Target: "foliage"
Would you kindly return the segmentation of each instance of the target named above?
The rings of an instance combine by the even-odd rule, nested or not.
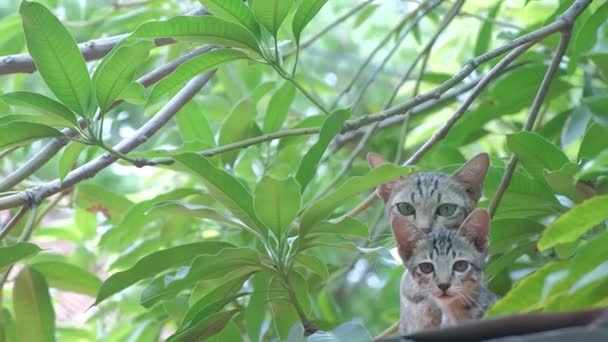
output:
[[[381,203],[365,198],[379,184],[419,170],[454,170],[476,152],[487,151],[493,158],[480,206],[498,203],[492,222],[488,273],[491,288],[504,297],[490,310],[489,316],[534,311],[572,310],[608,304],[607,274],[608,162],[608,91],[608,4],[566,1],[420,2],[393,0],[384,3],[310,0],[199,0],[209,14],[187,1],[49,1],[0,4],[0,55],[16,55],[0,58],[0,222],[0,340],[101,341],[283,340],[308,341],[368,340],[398,318],[398,289],[402,268],[390,253],[393,244]],[[384,165],[370,171],[363,156],[373,150],[400,164],[416,152],[416,166]],[[505,52],[523,52],[507,69],[498,63]],[[512,153],[519,160],[514,172],[506,166]],[[480,77],[497,74],[485,88]],[[513,172],[507,189],[499,183]],[[555,74],[546,74],[550,64],[557,67]],[[75,43],[110,36],[79,46]],[[531,48],[520,44],[539,40]]]

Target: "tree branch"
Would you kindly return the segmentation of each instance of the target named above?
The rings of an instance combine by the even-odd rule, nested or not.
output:
[[[546,72],[532,104],[529,114],[522,131],[530,131],[533,127],[541,107],[550,87],[552,80],[553,80],[569,44],[571,36],[571,26],[563,31],[561,35],[559,45],[553,58],[551,64]],[[509,184],[518,162],[518,158],[513,154],[510,159],[496,192],[489,205],[489,213],[492,218]]]

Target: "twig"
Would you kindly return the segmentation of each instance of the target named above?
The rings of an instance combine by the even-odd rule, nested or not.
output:
[[[151,119],[142,126],[131,136],[118,143],[113,149],[122,153],[128,153],[145,142],[165,124],[189,101],[194,97],[213,75],[214,71],[196,76],[191,80]],[[92,177],[97,173],[117,160],[115,156],[105,154],[72,171],[67,175],[63,181],[55,180],[33,189],[29,190],[35,201],[39,202],[43,199],[74,185],[83,180]],[[0,198],[0,208],[4,209],[13,207],[27,203],[29,197],[25,191],[16,194],[7,196]]]
[[[571,29],[566,29],[561,35],[559,45],[553,58],[551,64],[546,72],[532,104],[527,120],[524,125],[522,131],[530,131],[533,127],[541,107],[561,62],[569,44],[571,36]],[[518,158],[513,154],[510,159],[504,174],[495,194],[492,199],[489,205],[489,213],[492,218],[495,213],[497,208],[509,184],[518,162]]]
[[[335,108],[338,104],[344,95],[345,95],[349,92],[361,75],[367,66],[372,60],[377,53],[385,46],[390,39],[404,24],[416,14],[428,1],[412,11],[406,14],[383,38],[375,47],[365,60],[362,65],[358,68],[350,82],[346,86],[335,99],[330,108]]]
[[[291,76],[286,73],[277,63],[273,63],[272,61],[268,60],[268,61],[281,77],[293,84],[304,96],[325,114],[328,115],[330,114],[330,111],[317,99],[313,96],[298,82]]]
[[[17,225],[20,220],[28,210],[29,209],[27,206],[23,206],[13,216],[2,228],[0,232],[0,241],[3,241],[13,228]]]
[[[377,76],[383,69],[386,64],[398,49],[402,42],[408,35],[419,23],[429,13],[441,4],[444,0],[439,0],[434,3],[423,11],[404,31],[387,55],[376,69],[371,76],[363,86],[358,95],[351,105],[351,108],[355,108],[361,100],[369,87],[375,80]],[[458,0],[450,10],[450,21],[458,11],[465,0]],[[420,53],[412,64],[413,65],[417,64],[421,55]],[[441,33],[444,29],[439,29],[437,35]],[[441,26],[445,28],[446,24]]]

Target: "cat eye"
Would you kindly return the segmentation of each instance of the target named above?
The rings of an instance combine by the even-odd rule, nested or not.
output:
[[[453,215],[457,208],[457,205],[452,203],[446,203],[439,206],[436,212],[438,216],[449,216]]]
[[[454,271],[461,272],[463,272],[467,270],[469,266],[469,264],[468,262],[463,260],[458,260],[460,261],[455,262],[453,266]]]
[[[425,274],[429,274],[433,272],[434,270],[433,264],[428,262],[426,262],[419,264],[419,266],[418,266],[421,272]]]
[[[410,216],[415,214],[415,210],[413,206],[410,204],[405,202],[401,202],[396,205],[399,212],[401,214],[405,216]]]

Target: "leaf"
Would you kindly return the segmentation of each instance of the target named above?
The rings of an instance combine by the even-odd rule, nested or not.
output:
[[[489,252],[491,255],[505,252],[512,249],[513,245],[522,242],[527,242],[531,238],[536,236],[544,230],[545,226],[535,221],[523,218],[500,218],[491,221]]]
[[[197,75],[217,67],[228,62],[240,59],[248,59],[247,55],[239,50],[229,49],[218,49],[211,51],[190,59],[177,67],[173,72],[159,82],[154,88],[149,97],[148,103],[154,103],[161,97],[166,94],[171,92],[179,87],[183,86],[188,80]]]
[[[40,124],[38,125],[60,128],[66,127],[65,121],[63,120],[53,118],[53,117],[36,114],[7,114],[9,115],[0,116],[0,126],[12,123],[25,123]]]
[[[59,122],[68,127],[79,127],[78,122],[73,112],[68,108],[62,104],[52,99],[40,94],[24,91],[18,91],[5,94],[0,97],[7,104],[33,109],[38,113],[40,113],[48,117],[55,122]]]
[[[13,307],[15,315],[16,324],[19,341],[55,341],[55,315],[53,306],[45,279],[41,274],[30,267],[26,266],[20,271],[15,280],[13,291]]]
[[[352,27],[356,29],[357,28],[369,18],[380,6],[381,5],[375,4],[371,4],[362,9],[355,19],[354,23],[353,23]],[[317,1],[315,2],[321,3],[321,7],[324,3],[326,3],[327,0],[323,1]]]
[[[600,73],[606,79],[608,79],[608,52],[591,52],[593,53],[588,53],[587,52],[586,57],[593,62]]]
[[[598,173],[603,173],[608,171],[608,150],[604,150],[595,158],[584,164],[581,170],[573,176],[577,179],[584,180],[589,180],[598,177]],[[602,193],[602,182],[599,182],[597,185],[598,192]]]
[[[216,200],[221,203],[237,217],[250,227],[255,229],[261,233],[265,234],[265,227],[258,219],[255,214],[252,197],[248,190],[236,179],[226,172],[215,167],[205,158],[194,153],[183,153],[174,157],[176,161],[201,178],[207,188],[213,195]]]
[[[104,214],[111,223],[115,224],[121,221],[127,210],[132,206],[132,202],[122,195],[111,191],[106,188],[91,182],[87,183],[80,183],[77,188],[76,201],[77,206],[91,212],[96,213],[100,212]]]
[[[518,133],[507,135],[507,146],[517,157],[525,169],[533,176],[538,179],[544,179],[544,169],[551,171],[557,170],[561,168],[569,162],[567,157],[562,150],[541,136],[536,133],[523,131]]]
[[[186,264],[198,256],[206,254],[215,254],[226,248],[234,247],[235,246],[226,242],[216,241],[204,241],[195,243],[186,244],[173,247],[150,254],[141,259],[132,267],[127,270],[113,274],[103,283],[97,295],[94,305],[98,304],[110,296],[119,292],[140,281],[154,276],[159,273],[171,268]]]
[[[535,243],[535,241],[527,241],[520,244],[519,245],[494,259],[485,267],[485,273],[487,277],[491,277],[495,275],[501,271],[515,262],[518,258],[532,250]]]
[[[257,251],[249,248],[225,248],[214,254],[201,255],[196,258],[190,266],[185,266],[180,268],[176,271],[156,278],[145,288],[141,295],[140,302],[144,307],[150,307],[160,300],[174,297],[181,291],[189,287],[202,280],[217,279],[227,275],[224,281],[238,277],[253,274],[261,269],[261,264],[260,257]]]
[[[574,38],[573,43],[573,50],[580,54],[590,50],[595,44],[597,40],[597,35],[599,27],[604,23],[608,17],[608,3],[605,3],[592,14],[588,20],[584,21],[580,29]]]
[[[259,23],[263,26],[275,37],[279,28],[293,5],[293,0],[254,0],[252,6],[252,8],[254,15]]]
[[[220,332],[241,310],[235,309],[233,310],[224,311],[216,313],[201,321],[191,328],[167,341],[203,341],[210,337],[211,337]]]
[[[252,12],[246,4],[239,0],[199,0],[205,8],[212,14],[222,19],[240,24],[246,28],[258,38],[260,35],[260,28]]]
[[[474,49],[474,56],[479,56],[489,50],[492,37],[492,33],[494,21],[499,11],[502,1],[498,1],[494,7],[489,11],[487,18],[481,26],[477,37],[476,42]]]
[[[242,229],[249,230],[250,228],[232,218],[220,213],[213,209],[202,205],[192,204],[181,201],[171,200],[173,201],[166,201],[155,204],[147,213],[148,214],[156,213],[168,215],[178,215],[196,217],[215,220],[214,221],[224,222],[238,227]]]
[[[329,273],[327,268],[324,262],[320,259],[312,255],[302,254],[304,253],[298,253],[295,259],[296,264],[297,264],[320,276],[322,281],[326,281],[329,277]]]
[[[79,115],[86,116],[90,115],[92,98],[91,83],[84,59],[74,39],[57,18],[44,6],[36,2],[22,1],[19,11],[21,15],[28,50],[40,74],[49,88],[62,103]]]
[[[596,123],[592,123],[587,130],[582,140],[578,153],[578,159],[586,158],[591,159],[597,157],[600,153],[608,148],[608,139],[605,138],[608,137],[608,128],[600,125]]]
[[[344,341],[355,342],[363,342],[373,340],[370,334],[363,325],[357,322],[348,322],[339,326],[330,332],[324,331],[319,331],[308,337],[308,342],[340,342]]]
[[[317,14],[325,4],[328,0],[303,0],[298,7],[294,15],[292,23],[292,30],[297,44],[299,44],[301,33],[306,26]]]
[[[552,171],[545,171],[545,177],[548,183],[555,191],[557,193],[563,194],[575,202],[579,203],[591,197],[595,194],[595,190],[588,185],[582,182],[578,182],[575,177],[579,169],[578,165],[572,163],[568,163],[558,170]]]
[[[302,237],[306,234],[318,223],[327,217],[331,212],[342,204],[342,202],[379,185],[398,178],[411,172],[411,168],[407,167],[401,167],[391,164],[386,164],[373,169],[364,176],[351,177],[341,185],[338,189],[317,201],[304,211],[302,215],[300,227],[300,236]]]
[[[486,317],[490,317],[500,315],[528,312],[536,309],[542,298],[542,295],[545,290],[546,280],[550,275],[564,271],[566,264],[563,262],[555,262],[546,264],[518,282],[506,295],[495,303],[486,313]]]
[[[266,320],[268,291],[270,276],[268,272],[259,272],[252,276],[250,283],[253,285],[253,292],[249,298],[249,302],[245,310],[243,319],[246,321],[247,332],[251,341],[259,341],[260,339],[264,321]]]
[[[321,128],[318,140],[305,154],[298,168],[295,178],[301,186],[302,194],[315,175],[318,165],[328,145],[340,131],[344,122],[347,120],[350,115],[350,110],[339,110],[334,112],[326,119]]]
[[[282,180],[278,180],[268,176],[264,176],[258,183],[255,189],[254,198],[254,206],[257,217],[268,227],[272,230],[279,239],[288,230],[289,226],[299,212],[301,205],[300,185],[292,177]]]
[[[285,82],[273,95],[268,105],[267,112],[264,118],[264,122],[263,129],[264,133],[269,133],[277,131],[283,126],[288,114],[289,108],[295,97],[295,88],[293,84],[289,82]]]
[[[31,267],[42,274],[47,281],[50,287],[72,292],[88,295],[94,297],[97,293],[102,283],[98,277],[86,270],[74,265],[63,262],[48,261],[44,262],[37,262],[32,264]]]
[[[15,322],[10,312],[7,308],[3,307],[0,310],[0,342],[17,342],[17,334]]]
[[[290,328],[295,324],[299,322],[299,317],[291,302],[291,299],[288,293],[285,289],[283,282],[277,277],[273,277],[270,282],[267,293],[269,306],[270,306],[273,318],[273,323],[277,334],[282,340],[288,337]]]
[[[0,125],[0,149],[23,145],[29,142],[45,138],[59,137],[64,136],[61,132],[53,128],[43,125],[25,122],[11,122]]]
[[[604,195],[591,198],[577,205],[550,224],[544,232],[538,243],[538,249],[542,251],[546,250],[558,244],[563,243],[574,242],[589,230],[601,222],[608,217],[608,195]]]
[[[145,104],[147,100],[146,95],[146,89],[141,83],[134,81],[129,84],[120,94],[116,100],[124,100],[124,101],[132,104],[141,105]]]
[[[20,242],[13,245],[4,247],[0,247],[0,269],[6,267],[26,258],[33,256],[43,250],[36,245],[31,243],[25,242]]]
[[[210,146],[215,146],[215,138],[206,116],[201,107],[197,103],[196,101],[191,100],[178,111],[175,116],[175,120],[180,131],[184,143],[201,142]]]
[[[128,39],[141,38],[173,38],[179,41],[192,41],[231,47],[243,48],[249,50],[260,53],[260,49],[254,36],[246,29],[239,25],[211,16],[178,16],[165,21],[161,21],[147,22],[138,27]]]
[[[135,75],[137,68],[148,58],[149,52],[155,46],[153,42],[147,41],[138,41],[131,44],[121,44],[112,52],[103,59],[97,69],[93,77],[93,82],[98,105],[102,113],[108,112],[112,104],[131,84]]]
[[[608,108],[608,95],[592,95],[594,96],[584,97],[580,101],[590,110],[591,114],[595,119],[598,123],[604,126],[608,126],[608,111],[605,109]]]
[[[77,142],[72,142],[74,143],[69,144],[62,153],[59,160],[59,179],[62,181],[75,165],[81,152],[88,146]]]
[[[324,221],[314,225],[307,235],[324,234],[336,234],[356,237],[369,238],[368,227],[357,219],[348,216],[342,218],[338,221]]]

